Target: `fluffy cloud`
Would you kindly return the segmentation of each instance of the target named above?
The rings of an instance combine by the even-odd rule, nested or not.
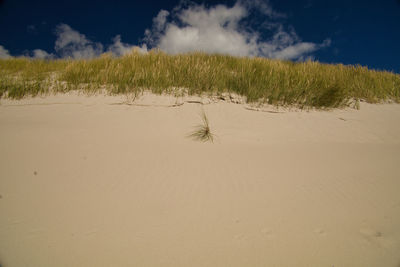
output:
[[[113,44],[108,47],[108,52],[111,52],[113,55],[118,56],[122,56],[131,52],[136,49],[138,51],[141,53],[146,53],[147,51],[147,47],[145,44],[140,47],[124,43],[121,42],[121,37],[122,36],[118,35],[117,36],[113,38]]]
[[[157,42],[161,37],[164,30],[167,19],[170,13],[169,12],[165,10],[161,10],[156,17],[153,18],[153,22],[152,31],[148,29],[145,30],[145,34],[144,41],[150,46],[157,46]]]
[[[50,54],[43,50],[39,49],[36,49],[30,52],[27,52],[22,56],[27,57],[41,59],[47,59],[52,58],[55,56],[52,54]],[[5,59],[10,58],[12,57],[7,49],[0,45],[0,59]]]
[[[150,46],[157,47],[166,52],[174,54],[195,51],[210,53],[230,54],[236,56],[257,56],[293,60],[301,60],[309,57],[312,52],[329,45],[328,39],[320,44],[309,42],[302,42],[293,29],[285,30],[283,23],[278,20],[285,18],[284,14],[274,11],[270,5],[264,1],[258,0],[251,1],[239,1],[233,6],[219,5],[208,8],[203,5],[192,4],[188,6],[178,6],[168,20],[169,12],[162,10],[153,20],[152,30],[146,29],[144,39]],[[266,19],[260,26],[272,34],[269,39],[261,38],[261,33],[250,28],[248,21],[253,13],[257,12]]]
[[[56,33],[57,39],[55,43],[55,50],[60,57],[65,58],[84,59],[97,57],[105,52],[110,52],[116,56],[121,56],[130,52],[134,49],[136,49],[140,52],[147,52],[147,46],[143,45],[140,47],[133,45],[128,44],[121,42],[121,36],[119,35],[113,38],[113,42],[106,50],[101,43],[93,42],[86,38],[86,36],[73,29],[69,25],[63,24],[59,24],[56,29]]]
[[[109,52],[116,56],[121,56],[129,53],[134,49],[143,53],[147,53],[147,47],[160,49],[168,53],[175,54],[196,51],[211,53],[227,54],[237,56],[255,56],[291,60],[302,60],[313,59],[313,53],[322,48],[330,46],[330,38],[321,43],[307,42],[302,41],[293,28],[285,26],[283,22],[287,15],[274,10],[266,0],[238,0],[234,6],[220,5],[209,7],[182,0],[183,4],[176,7],[170,12],[162,9],[154,19],[152,29],[146,29],[142,46],[137,46],[132,44],[122,43],[120,34],[114,37],[111,44],[105,47],[102,43],[90,41],[85,35],[65,24],[59,24],[56,28],[55,33],[57,38],[54,46],[55,54],[51,54],[41,49],[36,49],[28,53],[28,57],[43,59],[54,58],[67,58],[82,59],[98,57],[105,52]],[[8,51],[0,45],[0,58],[6,58],[11,57]]]
[[[166,23],[169,12],[165,10],[161,10],[158,14],[153,20],[154,28],[155,26],[156,30],[161,31],[164,27],[165,23]]]
[[[92,58],[100,55],[103,51],[103,45],[100,43],[94,43],[87,39],[86,36],[73,29],[69,25],[63,24],[57,25],[56,31],[57,39],[55,43],[55,50],[61,57],[80,58]]]
[[[52,54],[50,54],[43,50],[39,49],[36,49],[32,51],[32,58],[39,59],[49,59],[54,58],[54,55]]]
[[[112,39],[113,43],[106,48],[100,43],[91,41],[83,34],[73,29],[68,24],[59,24],[56,28],[55,33],[57,38],[54,47],[56,54],[49,53],[41,49],[36,49],[32,51],[28,51],[22,56],[38,59],[64,58],[83,59],[94,58],[100,56],[102,53],[109,52],[116,56],[122,56],[136,50],[141,53],[147,53],[147,45],[145,44],[141,45],[140,47],[122,42],[119,34]],[[0,46],[0,58],[9,58],[11,57],[8,51],[2,46]]]
[[[0,59],[6,59],[11,57],[8,50],[4,48],[4,47],[0,45]]]

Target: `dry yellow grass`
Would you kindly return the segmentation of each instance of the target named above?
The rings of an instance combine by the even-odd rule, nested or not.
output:
[[[218,94],[225,92],[233,92],[246,97],[249,102],[257,101],[277,105],[294,105],[300,107],[333,108],[348,105],[351,101],[356,104],[361,99],[371,103],[389,100],[399,102],[400,96],[400,75],[391,72],[370,70],[365,67],[324,64],[310,61],[297,63],[263,58],[241,58],[223,55],[212,55],[200,53],[169,55],[159,51],[151,51],[146,55],[134,51],[123,57],[116,58],[109,54],[105,54],[98,58],[87,60],[60,59],[56,60],[36,60],[25,58],[0,59],[0,96],[14,98],[47,93],[51,91],[62,92],[73,90],[95,91],[105,88],[109,93],[118,94],[137,92],[148,89],[155,93],[171,93],[178,88],[185,88],[189,94],[199,94],[203,93]]]

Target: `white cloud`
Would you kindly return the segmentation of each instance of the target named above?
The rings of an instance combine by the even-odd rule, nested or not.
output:
[[[153,18],[153,23],[156,29],[158,30],[162,30],[164,27],[167,20],[167,18],[169,14],[169,12],[165,10],[161,10],[155,18]]]
[[[308,42],[302,42],[292,27],[286,30],[282,22],[275,20],[285,18],[284,14],[274,11],[267,1],[256,0],[248,1],[240,0],[233,6],[219,5],[208,8],[203,5],[192,4],[186,7],[180,6],[176,7],[168,22],[167,20],[169,13],[163,9],[153,20],[153,28],[145,31],[145,40],[150,46],[157,47],[166,52],[174,54],[196,51],[211,53],[229,54],[236,56],[256,56],[294,60],[302,60],[319,49],[331,45],[327,40],[320,44]],[[250,28],[248,22],[254,12],[259,12],[265,19],[261,26],[272,33],[270,39],[261,39],[261,33]]]
[[[43,50],[39,49],[34,49],[36,50],[30,51],[32,52],[26,51],[24,55],[17,56],[20,57],[27,57],[41,59],[53,58],[55,56],[52,54],[50,54]],[[3,59],[11,58],[12,57],[7,49],[0,45],[0,58]]]
[[[133,45],[128,44],[121,42],[121,37],[122,36],[118,35],[117,36],[113,38],[113,44],[108,47],[108,52],[111,52],[113,55],[118,56],[122,56],[131,52],[136,49],[138,51],[141,53],[146,53],[147,51],[147,47],[145,44],[140,47]]]
[[[73,29],[67,24],[61,24],[57,26],[56,32],[57,38],[55,45],[55,50],[60,57],[65,58],[84,59],[97,57],[106,51],[111,53],[116,56],[121,56],[126,54],[136,49],[137,50],[142,53],[147,52],[147,48],[146,43],[140,47],[133,45],[128,44],[121,42],[121,36],[119,35],[113,38],[113,42],[106,50],[101,43],[93,42],[86,38],[86,36]]]
[[[145,36],[143,40],[146,43],[150,46],[157,46],[157,41],[159,40],[163,33],[165,29],[165,25],[168,17],[170,13],[168,11],[164,10],[160,10],[157,16],[153,18],[152,32],[148,29],[145,30]]]
[[[63,24],[57,25],[56,31],[57,39],[55,43],[55,50],[61,57],[80,58],[92,58],[100,55],[103,51],[103,45],[100,43],[94,43],[87,39],[86,36],[73,29],[69,25]]]
[[[10,56],[9,51],[2,46],[0,44],[0,59],[6,59],[11,57],[11,54]]]
[[[32,57],[36,59],[49,59],[54,58],[54,55],[52,54],[50,54],[43,50],[39,49],[36,49],[32,51]]]
[[[326,39],[321,43],[303,42],[291,26],[287,26],[282,22],[287,16],[274,10],[267,0],[238,0],[234,6],[220,5],[208,7],[187,1],[183,1],[170,12],[162,9],[154,19],[152,29],[146,29],[142,45],[138,46],[122,42],[120,34],[114,37],[111,44],[105,47],[102,43],[90,41],[85,35],[65,24],[59,24],[56,29],[55,55],[39,49],[28,52],[26,56],[34,58],[67,58],[82,59],[98,57],[105,52],[110,52],[116,56],[122,56],[136,50],[142,53],[147,53],[147,45],[151,48],[158,48],[168,53],[176,54],[195,51],[253,57],[254,56],[292,60],[305,60],[314,58],[312,53],[331,44],[331,39]],[[6,58],[11,57],[8,51],[0,45],[0,58]],[[35,26],[31,25],[27,28],[33,30]],[[253,28],[258,21],[257,29]],[[254,16],[258,20],[253,20]]]
[[[240,5],[236,5],[230,8],[220,5],[207,9],[204,6],[196,5],[188,8],[179,10],[174,16],[186,26],[179,26],[178,22],[173,22],[158,24],[153,28],[151,33],[152,39],[157,47],[169,53],[183,53],[193,51],[200,51],[212,53],[219,53],[243,56],[250,55],[252,48],[244,35],[237,31],[238,23],[243,17],[247,15],[247,11]],[[161,17],[163,9],[156,18]]]
[[[278,51],[274,50],[272,53],[271,57],[273,58],[286,59],[297,59],[306,54],[313,52],[317,49],[317,45],[313,43],[307,43],[301,42],[303,43],[299,43],[292,45],[288,46]]]
[[[99,56],[105,52],[110,52],[115,56],[122,56],[136,50],[140,53],[147,53],[147,45],[143,44],[139,46],[123,43],[120,35],[115,36],[111,45],[107,46],[106,50],[101,43],[91,41],[83,34],[73,29],[68,24],[59,24],[56,28],[55,34],[57,38],[55,43],[55,47],[56,54],[49,53],[41,49],[36,49],[32,51],[26,51],[23,56],[38,59],[64,58],[83,59],[94,58]],[[0,58],[11,58],[9,51],[0,45]],[[162,18],[160,18],[160,23],[162,23]]]

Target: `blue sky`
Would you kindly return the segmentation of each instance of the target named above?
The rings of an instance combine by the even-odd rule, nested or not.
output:
[[[41,58],[57,58],[62,57],[85,58],[95,57],[104,52],[111,52],[119,56],[136,47],[144,52],[152,48],[157,47],[169,53],[179,53],[197,50],[213,53],[222,53],[240,56],[259,56],[297,61],[310,59],[328,63],[359,64],[374,69],[393,71],[400,73],[400,0],[342,1],[293,0],[185,1],[164,1],[148,0],[144,1],[100,0],[93,1],[85,0],[54,1],[0,0],[0,57],[17,56],[25,56]]]

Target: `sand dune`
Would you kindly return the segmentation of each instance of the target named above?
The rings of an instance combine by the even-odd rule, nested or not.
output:
[[[348,109],[329,111],[292,111],[280,109],[280,113],[259,112],[246,109],[245,105],[222,102],[212,103],[206,99],[197,99],[207,105],[166,96],[159,97],[148,95],[134,103],[141,105],[127,105],[124,97],[100,96],[88,97],[71,94],[17,101],[0,100],[0,263],[2,267],[25,266],[243,266],[389,266],[398,267],[400,262],[400,105],[392,104],[379,105],[361,104],[361,110]],[[200,121],[199,114],[203,108],[206,112],[217,141],[205,144],[186,137]]]

